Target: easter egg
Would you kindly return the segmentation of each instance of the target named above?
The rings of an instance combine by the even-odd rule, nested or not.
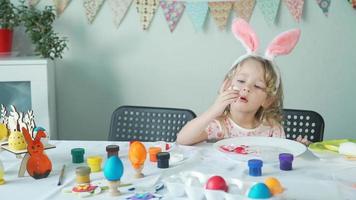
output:
[[[104,175],[107,180],[111,181],[115,181],[120,180],[123,174],[124,169],[122,161],[116,156],[110,156],[105,163],[104,168]]]
[[[141,167],[144,163],[146,159],[147,153],[145,146],[140,142],[139,141],[135,141],[131,143],[129,149],[129,159],[133,167],[133,168],[137,169]]]
[[[6,137],[7,139],[8,134],[8,130],[5,124],[1,123],[0,124],[0,141],[5,139]]]
[[[206,189],[213,190],[221,190],[227,192],[228,188],[226,181],[220,176],[213,176],[209,178],[206,184]]]
[[[278,179],[271,177],[270,177],[265,180],[266,187],[267,186],[273,195],[275,195],[279,194],[283,192],[283,189],[279,181],[278,180]]]
[[[11,133],[8,140],[9,144],[9,148],[12,150],[22,150],[26,149],[27,145],[27,144],[23,135],[22,132],[16,131],[12,132]]]
[[[271,197],[272,196],[271,192],[267,186],[266,184],[262,183],[257,183],[251,187],[249,192],[248,195],[249,198],[260,199],[266,199]]]

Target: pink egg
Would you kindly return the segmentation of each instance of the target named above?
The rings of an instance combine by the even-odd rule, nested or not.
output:
[[[206,184],[206,189],[213,190],[221,190],[227,192],[228,188],[226,181],[220,176],[213,176],[209,178]]]

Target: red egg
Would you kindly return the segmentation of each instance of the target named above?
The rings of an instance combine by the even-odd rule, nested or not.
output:
[[[225,180],[220,176],[213,176],[209,178],[206,184],[206,189],[213,190],[221,190],[227,192],[228,188],[228,187]]]

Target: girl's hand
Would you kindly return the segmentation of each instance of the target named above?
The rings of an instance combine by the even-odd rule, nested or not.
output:
[[[221,87],[219,91],[219,94],[213,105],[209,108],[208,113],[214,118],[216,118],[222,115],[226,107],[238,99],[240,95],[238,90],[230,89],[230,82],[229,80],[225,80]]]
[[[296,139],[296,141],[301,143],[305,145],[305,146],[309,146],[312,142],[308,140],[306,134],[303,139],[301,135],[299,135]]]

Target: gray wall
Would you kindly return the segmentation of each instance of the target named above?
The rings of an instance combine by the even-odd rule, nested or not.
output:
[[[196,32],[186,12],[184,14],[174,33],[170,33],[160,8],[147,32],[141,30],[138,15],[134,6],[130,8],[121,26],[117,30],[113,23],[110,7],[105,3],[93,24],[89,25],[85,16],[82,1],[72,1],[62,16],[56,21],[55,30],[68,37],[69,47],[62,60],[57,60],[56,73],[56,81],[57,125],[60,139],[106,140],[112,111],[122,104],[189,108],[199,114],[206,110],[214,101],[222,78],[236,58],[244,52],[243,48],[230,32],[230,28],[226,31],[219,31],[209,15],[204,32]],[[326,123],[325,138],[343,138],[352,137],[356,131],[354,115],[356,110],[354,105],[356,94],[354,83],[356,76],[356,56],[354,52],[356,47],[356,13],[346,1],[332,1],[329,17],[325,17],[314,0],[306,0],[302,23],[296,23],[283,3],[281,5],[276,25],[268,26],[257,6],[250,22],[260,36],[262,49],[266,46],[275,35],[290,28],[299,27],[303,33],[299,43],[292,54],[276,60],[281,69],[285,94],[285,107],[291,108],[315,110],[323,116]]]

